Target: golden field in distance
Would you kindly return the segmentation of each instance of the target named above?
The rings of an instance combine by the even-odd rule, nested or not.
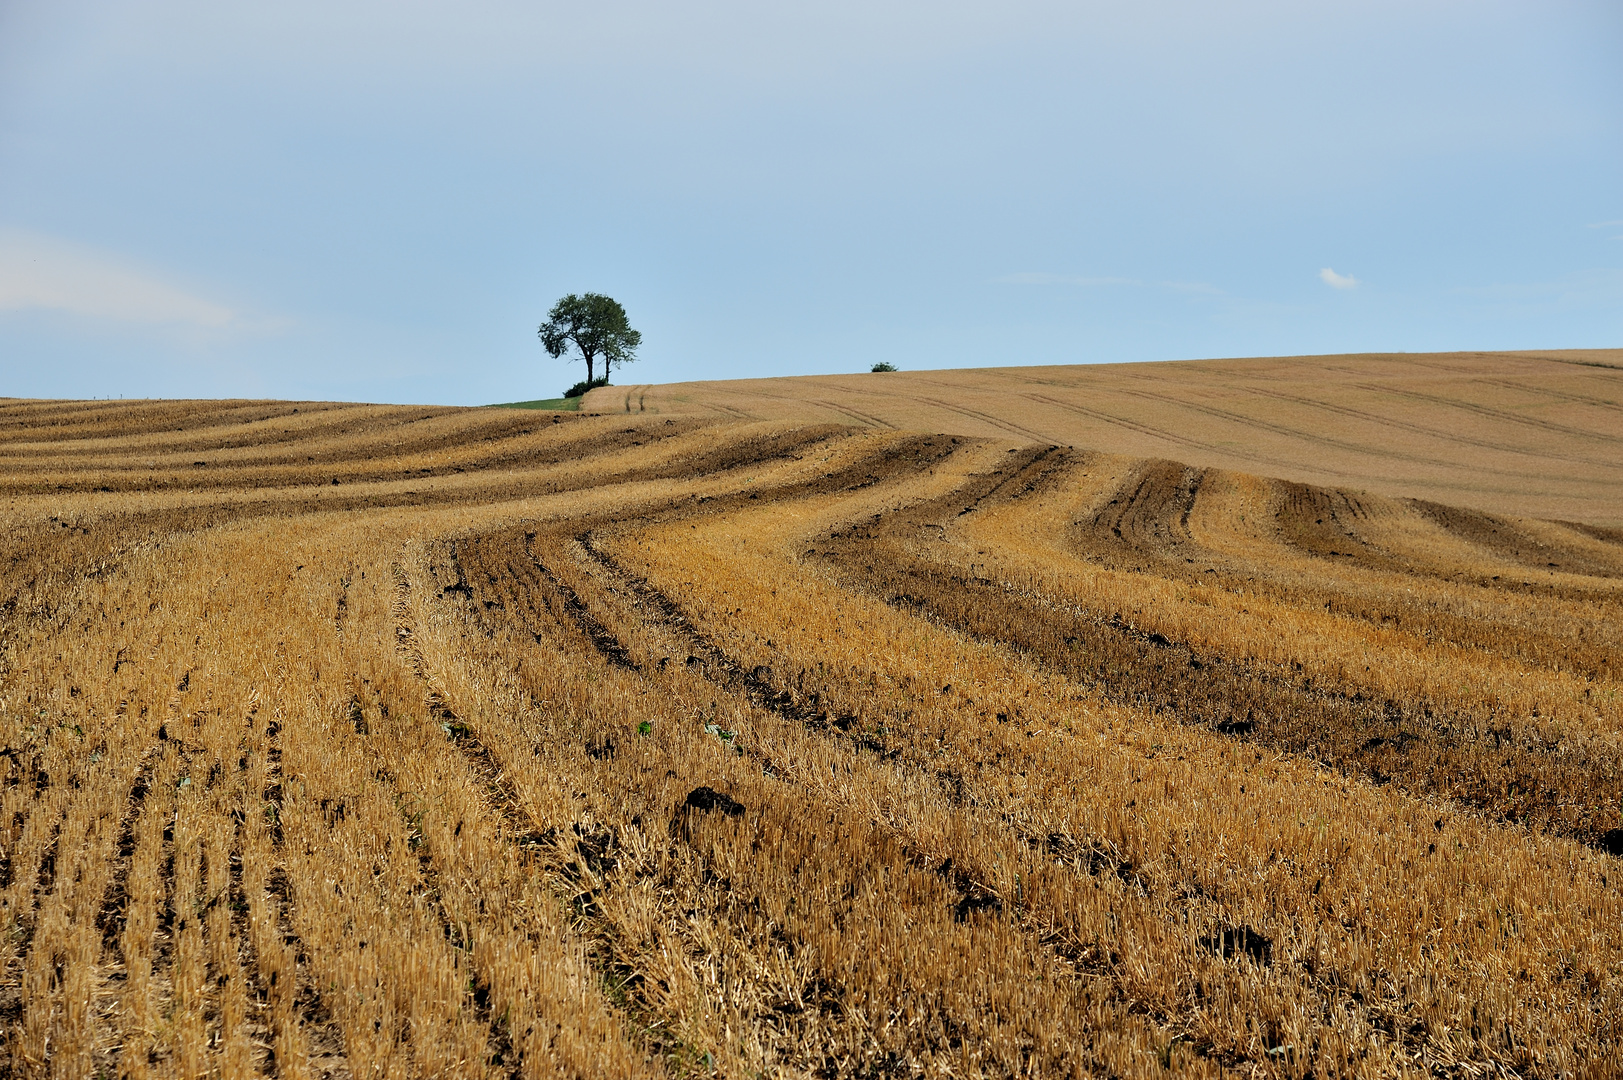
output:
[[[1382,354],[974,369],[753,379],[604,388],[590,393],[583,408],[604,412],[642,411],[732,419],[815,421],[1062,444],[1187,462],[1329,486],[1356,488],[1513,514],[1623,526],[1623,350],[1558,350],[1537,352]]]
[[[1302,458],[1355,476],[1341,485],[1101,438],[920,432],[804,416],[741,418],[676,408],[649,387],[629,415],[272,401],[0,403],[0,1075],[90,1077],[1612,1077],[1623,1073],[1623,542],[1602,478],[1620,466],[1604,420],[1623,398],[1623,370],[1553,363],[1549,378],[1476,407],[1539,420],[1560,452],[1521,512],[1476,498],[1415,498],[1325,450]],[[1510,421],[1470,429],[1506,469],[1537,470],[1539,442]],[[1413,491],[1447,491],[1477,448],[1460,444],[1433,468],[1402,458]],[[910,374],[849,376],[854,385],[915,386],[927,373]],[[1184,438],[1214,439],[1178,418],[1161,425]]]

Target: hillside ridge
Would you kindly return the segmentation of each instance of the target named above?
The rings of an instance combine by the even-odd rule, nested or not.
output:
[[[818,375],[606,387],[590,393],[582,407],[588,412],[835,423],[1058,444],[1141,457],[1157,457],[1308,483],[1439,502],[1491,512],[1623,526],[1623,441],[1623,349],[1424,353],[1380,353]]]

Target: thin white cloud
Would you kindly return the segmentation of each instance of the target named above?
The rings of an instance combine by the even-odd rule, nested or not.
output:
[[[44,309],[116,321],[155,324],[178,324],[211,329],[225,329],[238,321],[238,312],[174,285],[114,254],[45,235],[6,230],[0,232],[0,310]]]
[[[1339,274],[1331,268],[1327,267],[1320,270],[1319,277],[1326,284],[1337,289],[1353,289],[1361,283],[1354,276]]]
[[[1207,283],[1197,282],[1164,281],[1156,283],[1156,287],[1184,293],[1219,296],[1226,295],[1222,289]]]
[[[1588,228],[1594,229],[1609,228],[1623,225],[1623,219],[1614,220],[1592,223],[1585,226]]]
[[[1138,279],[1119,277],[1096,277],[1035,272],[1022,272],[993,278],[996,283],[1040,285],[1065,285],[1079,287],[1108,287],[1113,286],[1161,289],[1177,292],[1207,295],[1225,295],[1221,289],[1206,283],[1198,282],[1165,281],[1151,282]]]
[[[1035,272],[1025,272],[1006,275],[995,279],[998,283],[1021,284],[1058,284],[1088,287],[1117,285],[1140,286],[1145,283],[1139,280],[1116,277],[1091,277]]]

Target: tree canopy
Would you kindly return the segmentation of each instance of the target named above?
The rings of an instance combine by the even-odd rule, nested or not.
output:
[[[557,301],[548,314],[548,321],[539,327],[538,335],[547,351],[553,357],[569,356],[570,361],[584,358],[588,371],[588,384],[596,382],[595,361],[601,356],[604,363],[604,379],[608,378],[612,363],[624,363],[637,359],[635,352],[641,342],[641,333],[630,327],[625,308],[611,297],[593,292],[580,295],[570,294]]]

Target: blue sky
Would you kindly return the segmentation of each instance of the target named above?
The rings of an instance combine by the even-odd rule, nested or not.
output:
[[[1623,5],[1606,2],[1045,2],[550,2],[0,0],[0,396],[278,396],[467,404],[555,395],[584,372],[544,356],[534,330],[558,295],[592,289],[620,298],[644,336],[643,359],[616,382],[865,370],[878,360],[920,368],[1354,351],[1623,346]]]

